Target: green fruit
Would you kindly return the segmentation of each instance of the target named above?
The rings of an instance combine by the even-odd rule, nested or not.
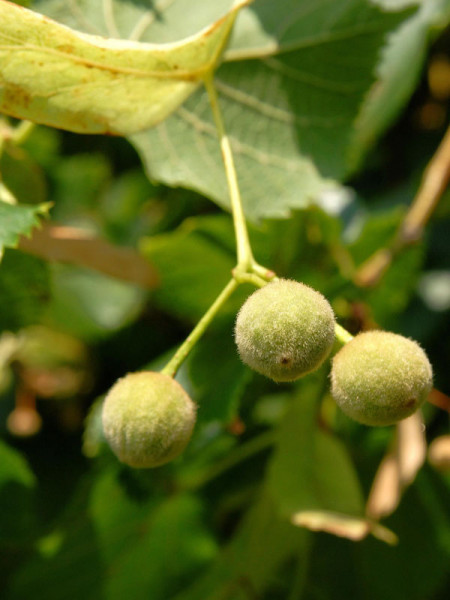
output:
[[[382,331],[369,331],[358,335],[341,349],[334,358],[331,372],[332,394],[342,411],[360,423],[377,426],[390,425],[413,414],[427,398],[432,386],[432,368],[426,355],[417,343],[400,335]]]
[[[335,321],[332,309],[327,300],[317,291],[299,282],[288,280],[279,280],[270,283],[252,294],[241,308],[237,317],[235,329],[235,338],[241,359],[254,370],[276,381],[292,381],[318,368],[329,354],[335,338]]]
[[[166,463],[177,457],[185,448],[191,436],[196,417],[195,405],[182,387],[171,377],[157,372],[143,371],[129,374],[118,380],[110,390],[105,399],[102,412],[102,422],[105,437],[113,451],[121,461],[133,467],[140,468],[156,467]]]

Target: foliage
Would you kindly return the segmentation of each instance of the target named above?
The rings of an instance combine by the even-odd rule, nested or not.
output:
[[[156,600],[357,599],[440,600],[448,596],[450,549],[450,483],[448,465],[450,254],[448,239],[450,192],[441,189],[427,215],[416,218],[410,208],[427,164],[438,164],[437,148],[448,124],[450,2],[446,0],[262,0],[88,1],[37,0],[12,3],[0,0],[0,253],[0,423],[0,578],[4,600],[149,599]],[[357,331],[379,327],[416,339],[429,355],[434,371],[434,388],[422,411],[393,427],[370,428],[349,420],[330,396],[330,360],[299,381],[278,384],[250,370],[239,359],[233,337],[236,314],[249,294],[272,277],[269,270],[317,289],[328,299],[340,323],[333,353]],[[135,470],[118,462],[104,439],[101,418],[103,396],[118,378],[143,368],[173,374],[199,408],[193,436],[181,458],[153,470]],[[233,158],[246,220],[239,214],[239,192],[226,190],[233,177]],[[437,441],[448,453],[437,456]],[[194,342],[182,342],[193,330]]]

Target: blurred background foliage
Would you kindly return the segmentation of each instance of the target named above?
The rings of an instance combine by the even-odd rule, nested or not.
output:
[[[353,148],[371,147],[358,166],[340,178],[346,185],[280,220],[262,219],[251,222],[250,235],[256,259],[280,275],[302,281],[321,291],[330,300],[340,323],[353,333],[376,326],[415,338],[427,352],[435,370],[435,389],[423,410],[424,428],[418,420],[403,428],[370,428],[350,422],[335,406],[328,392],[328,365],[297,383],[278,385],[250,372],[237,358],[232,336],[235,313],[252,288],[245,284],[234,294],[176,376],[198,404],[198,423],[187,451],[175,462],[152,471],[135,471],[118,463],[103,441],[100,419],[102,397],[115,380],[130,370],[161,368],[224,286],[235,263],[234,234],[230,216],[197,191],[168,187],[145,175],[137,150],[125,139],[70,134],[38,126],[19,144],[5,143],[0,162],[2,185],[30,209],[16,231],[29,231],[39,216],[37,207],[50,202],[49,217],[33,235],[21,239],[18,249],[5,249],[0,269],[0,583],[5,600],[149,599],[153,600],[362,599],[445,600],[450,592],[450,440],[449,436],[450,384],[450,191],[445,189],[423,232],[399,243],[399,233],[426,168],[444,137],[449,121],[450,73],[450,34],[443,26],[425,45],[423,67],[390,120],[391,126],[377,142],[358,139]],[[4,139],[14,123],[1,121]],[[411,5],[386,1],[379,4]]]

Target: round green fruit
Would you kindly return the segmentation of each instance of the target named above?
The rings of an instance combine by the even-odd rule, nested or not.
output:
[[[241,360],[256,371],[276,381],[292,381],[318,368],[329,354],[335,338],[335,320],[332,308],[323,295],[308,286],[298,282],[289,280],[279,280],[270,283],[253,293],[242,306],[237,317],[235,329],[235,338]]]
[[[129,374],[117,381],[108,393],[103,404],[102,419],[104,435],[111,448],[120,460],[130,466],[137,468],[148,468],[160,466],[177,457],[185,448],[191,436],[196,417],[196,407],[183,388],[171,377],[157,372],[143,371]]]
[[[359,334],[339,351],[334,358],[331,371],[332,395],[344,413],[360,423],[376,426],[390,425],[413,414],[426,399],[432,387],[432,368],[426,354],[416,342],[399,335],[382,331],[370,331]]]

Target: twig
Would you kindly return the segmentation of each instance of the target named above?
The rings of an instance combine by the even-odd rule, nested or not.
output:
[[[355,283],[361,287],[369,287],[377,284],[388,268],[396,255],[406,247],[420,240],[423,234],[423,230],[437,205],[450,180],[450,128],[448,128],[444,137],[424,172],[420,187],[392,243],[387,247],[379,249],[360,266],[354,277]]]

